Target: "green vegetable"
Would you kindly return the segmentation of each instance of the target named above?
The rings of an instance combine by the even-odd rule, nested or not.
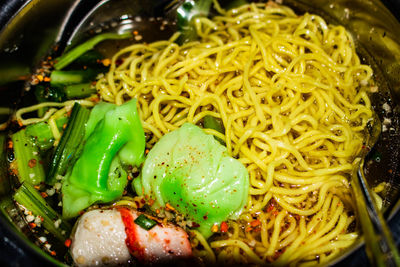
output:
[[[127,175],[123,172],[122,164],[132,164],[138,166],[142,163],[144,157],[145,141],[144,133],[137,110],[136,105],[137,101],[134,99],[119,106],[103,103],[98,104],[93,110],[88,122],[87,133],[87,139],[82,152],[72,169],[67,175],[62,187],[63,201],[63,217],[70,218],[77,216],[84,209],[95,203],[104,203],[109,202],[121,197],[127,182]],[[125,159],[120,152],[124,150],[129,150],[130,154],[135,154]]]
[[[64,53],[63,55],[56,59],[56,63],[54,64],[54,68],[57,70],[61,70],[67,66],[82,55],[93,48],[94,46],[103,41],[109,39],[126,39],[132,37],[132,33],[127,33],[122,34],[114,33],[106,33],[98,35],[79,45],[68,52]]]
[[[92,83],[84,83],[80,84],[77,84],[69,85],[64,88],[65,95],[67,99],[84,98],[96,93],[96,90]]]
[[[196,40],[198,36],[195,28],[194,21],[195,18],[203,16],[207,16],[209,12],[211,6],[212,0],[196,0],[194,1],[185,1],[177,10],[177,22],[178,28],[182,33],[179,37],[177,41],[180,45],[181,44],[191,41]]]
[[[26,129],[26,134],[31,140],[39,149],[39,150],[44,151],[49,149],[54,146],[53,145],[55,140],[49,124],[46,122],[41,122],[33,124],[27,126]],[[64,124],[67,123],[68,119],[67,117],[63,116],[56,120],[56,124],[59,131],[62,131],[63,129]]]
[[[16,202],[23,206],[28,210],[31,211],[34,216],[39,216],[43,219],[42,223],[43,227],[51,233],[57,238],[62,241],[65,241],[68,237],[71,231],[71,226],[66,222],[62,220],[61,216],[52,209],[49,205],[35,189],[29,184],[23,183],[16,191],[13,197]]]
[[[44,181],[45,177],[45,173],[39,153],[38,148],[32,143],[30,139],[26,134],[26,130],[24,129],[13,134],[11,137],[13,144],[16,166],[17,164],[17,174],[18,178],[21,183],[25,181],[33,185],[37,185]]]
[[[88,69],[84,70],[78,70],[58,71],[56,70],[51,73],[50,77],[51,81],[50,82],[51,86],[63,88],[63,86],[75,84],[79,84],[86,83],[93,81],[96,77],[103,70],[97,69]],[[61,90],[64,92],[62,88]]]
[[[63,88],[52,87],[46,86],[42,84],[40,84],[35,87],[35,95],[38,102],[61,102],[65,100],[65,95],[64,90],[61,89]]]
[[[149,230],[152,229],[156,224],[157,226],[157,222],[149,218],[143,214],[141,214],[133,221],[142,228],[146,230]]]
[[[77,103],[75,103],[70,116],[66,129],[61,137],[60,142],[56,149],[51,161],[47,177],[46,178],[46,184],[53,185],[57,182],[57,178],[59,175],[63,176],[66,172],[68,167],[76,160],[76,156],[79,152],[79,149],[82,143],[84,136],[86,123],[89,117],[90,112],[87,108],[83,107]]]
[[[249,187],[248,173],[245,167],[237,160],[229,156],[225,147],[220,144],[210,135],[205,134],[201,128],[186,122],[182,127],[163,136],[150,151],[143,165],[141,175],[133,181],[134,188],[139,195],[147,195],[156,201],[151,208],[156,209],[164,206],[168,203],[189,220],[201,225],[198,229],[206,238],[212,234],[211,227],[215,224],[219,224],[229,218],[234,219],[238,218],[247,200]]]
[[[221,133],[225,134],[225,129],[223,124],[221,120],[212,116],[208,115],[207,115],[203,118],[203,122],[204,128],[207,128],[215,130]],[[216,141],[217,140],[223,145],[225,145],[225,142],[221,139],[216,137]]]
[[[68,64],[68,69],[81,69],[82,67],[97,68],[103,65],[102,64],[101,60],[105,58],[102,54],[95,50],[89,50],[77,58],[69,65]]]

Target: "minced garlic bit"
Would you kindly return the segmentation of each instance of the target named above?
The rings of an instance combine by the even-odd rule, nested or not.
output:
[[[43,236],[42,236],[38,238],[41,243],[45,243],[47,240],[47,238]]]
[[[27,215],[26,217],[26,221],[29,222],[33,222],[35,220],[35,216],[31,215]]]
[[[62,184],[58,182],[54,184],[54,189],[56,190],[60,190],[62,186]]]
[[[35,217],[34,222],[38,228],[39,227],[40,227],[43,220],[43,218],[42,217],[38,215],[38,216]]]
[[[60,228],[59,227],[61,223],[61,219],[59,219],[55,221],[54,224],[56,228]]]
[[[385,111],[386,113],[390,113],[391,112],[391,108],[389,104],[388,103],[384,103],[382,106],[382,107]]]
[[[48,196],[51,196],[55,194],[55,189],[53,188],[49,188],[51,189],[47,189],[46,192]]]

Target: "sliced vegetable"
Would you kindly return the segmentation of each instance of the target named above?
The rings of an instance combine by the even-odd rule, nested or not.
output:
[[[45,180],[45,174],[41,159],[37,147],[32,143],[30,139],[26,134],[26,130],[22,129],[11,136],[14,152],[15,159],[13,164],[9,167],[17,174],[18,178],[21,183],[25,181],[33,185],[37,185]]]
[[[78,70],[58,71],[56,70],[52,72],[50,77],[51,81],[50,82],[51,86],[56,87],[61,87],[73,84],[78,84],[87,83],[93,81],[96,77],[101,71],[102,70],[94,69],[87,69],[85,70]]]
[[[149,218],[143,214],[141,214],[133,221],[142,228],[146,230],[150,230],[151,229],[158,224],[157,223],[157,222]]]
[[[41,122],[33,124],[27,126],[26,129],[26,134],[31,140],[39,149],[39,150],[44,151],[49,149],[54,146],[53,145],[55,140],[50,126],[47,122]],[[56,120],[56,124],[59,131],[63,131],[63,126],[67,123],[68,119],[66,116],[62,116]]]
[[[179,37],[177,41],[180,45],[181,44],[191,41],[196,40],[198,36],[196,30],[194,23],[195,18],[207,16],[209,12],[211,6],[212,0],[197,0],[193,1],[185,1],[177,10],[177,23],[178,27],[182,34]]]
[[[54,235],[58,239],[63,242],[67,239],[71,231],[71,226],[61,218],[61,216],[49,206],[49,204],[44,200],[40,194],[34,187],[27,183],[23,183],[16,191],[13,197],[15,201],[24,207],[29,211],[35,216],[39,216],[42,220],[42,224],[44,228]]]
[[[56,64],[55,62],[54,67],[56,70],[60,70],[64,68],[70,64],[86,52],[92,49],[96,45],[101,42],[108,39],[126,39],[132,37],[132,33],[127,33],[122,34],[114,33],[107,33],[96,35],[96,36],[81,44],[69,51],[63,54],[63,55],[56,59]]]
[[[44,84],[40,84],[35,87],[35,94],[36,98],[39,103],[44,102],[61,102],[65,100],[65,93],[63,89],[62,88],[46,86]]]
[[[201,128],[186,122],[182,127],[163,136],[149,152],[142,168],[141,176],[134,179],[133,184],[135,190],[138,195],[145,195],[155,200],[152,209],[158,209],[170,205],[180,213],[185,215],[186,219],[195,223],[192,227],[199,225],[198,229],[207,239],[212,233],[211,228],[216,224],[220,224],[228,219],[237,219],[247,201],[249,185],[249,179],[247,170],[242,163],[228,155],[226,148],[217,142],[212,136],[205,133]]]
[[[59,175],[63,176],[66,172],[68,167],[75,161],[85,134],[85,126],[91,112],[86,108],[77,103],[75,103],[73,108],[66,128],[60,140],[60,142],[56,149],[51,161],[47,177],[46,178],[46,184],[53,185],[57,182],[57,178]]]
[[[225,129],[223,124],[221,120],[212,116],[208,115],[206,115],[203,119],[203,124],[204,128],[207,128],[215,130],[220,133],[225,134]],[[223,145],[225,145],[225,142],[221,139],[217,137],[214,137]]]
[[[96,90],[92,83],[84,83],[80,84],[77,84],[69,85],[64,88],[65,95],[67,99],[84,98],[96,93]]]
[[[121,197],[127,182],[127,178],[121,170],[119,166],[123,163],[132,164],[138,166],[144,160],[145,138],[136,106],[137,101],[134,99],[119,106],[104,103],[94,109],[91,117],[88,122],[87,137],[82,153],[64,182],[62,187],[63,201],[63,217],[70,218],[77,216],[79,212],[88,207],[94,203],[104,203],[109,202]],[[130,149],[130,153],[131,157],[127,159],[122,157],[118,152],[124,149]],[[104,114],[103,118],[100,114]]]
[[[96,68],[100,66],[100,63],[102,66],[101,60],[105,58],[102,54],[95,50],[89,50],[77,58],[69,65],[68,64],[68,69],[79,69],[83,67],[83,66],[91,68]]]

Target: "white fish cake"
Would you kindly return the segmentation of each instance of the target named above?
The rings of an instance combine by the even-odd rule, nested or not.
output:
[[[92,266],[126,264],[132,257],[126,242],[127,236],[121,214],[118,210],[114,209],[109,210],[93,210],[85,213],[78,221],[74,232],[71,237],[72,242],[70,250],[73,259],[76,265],[81,266]],[[147,263],[154,263],[167,261],[182,258],[188,258],[192,255],[192,251],[187,233],[182,229],[171,224],[163,225],[157,225],[148,231],[144,229],[132,222],[133,232],[135,241],[133,252],[134,256],[140,261]],[[128,209],[133,221],[139,216],[139,212],[132,209]]]

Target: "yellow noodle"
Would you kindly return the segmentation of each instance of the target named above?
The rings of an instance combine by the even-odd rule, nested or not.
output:
[[[144,44],[135,44],[121,50],[112,58],[111,71],[97,82],[97,89],[103,100],[120,104],[130,98],[137,98],[140,117],[149,140],[147,145],[150,149],[160,137],[187,122],[201,124],[204,116],[209,115],[221,120],[225,128],[224,134],[208,128],[204,131],[225,141],[229,153],[240,160],[249,171],[250,185],[248,202],[240,218],[229,222],[229,232],[206,240],[196,233],[193,242],[195,253],[209,262],[236,265],[243,262],[261,265],[271,262],[281,266],[314,265],[323,264],[334,258],[340,251],[351,246],[358,236],[355,221],[349,179],[362,145],[364,130],[372,115],[371,104],[367,94],[369,86],[373,85],[371,67],[362,64],[356,53],[353,38],[342,26],[329,25],[319,16],[312,14],[297,15],[287,7],[271,3],[250,4],[226,11],[213,1],[220,15],[211,18],[197,18],[195,24],[200,40],[180,45],[176,45],[177,33],[170,40]],[[251,227],[253,220],[259,220],[259,224]],[[123,58],[121,66],[115,63]]]

